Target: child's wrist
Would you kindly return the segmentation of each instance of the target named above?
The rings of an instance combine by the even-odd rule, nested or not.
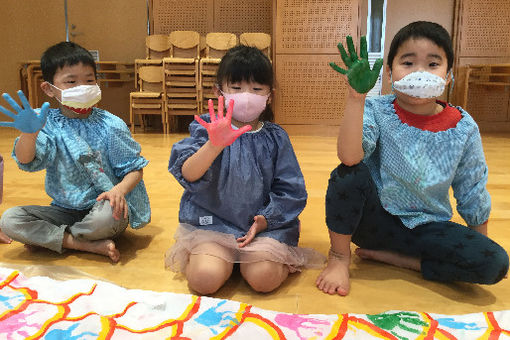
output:
[[[367,95],[367,93],[360,93],[358,92],[353,88],[349,86],[348,89],[348,96],[356,100],[360,100],[364,101]]]

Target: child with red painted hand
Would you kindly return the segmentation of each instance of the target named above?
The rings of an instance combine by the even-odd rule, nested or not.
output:
[[[234,263],[240,263],[240,273],[251,287],[258,292],[269,292],[279,287],[289,274],[306,266],[319,265],[324,261],[320,255],[312,250],[297,247],[300,229],[299,215],[305,206],[307,197],[304,179],[288,136],[281,127],[271,122],[273,114],[270,105],[273,82],[272,66],[268,58],[259,50],[253,47],[239,46],[228,51],[221,61],[217,74],[218,114],[209,101],[209,114],[203,115],[190,124],[190,136],[173,145],[168,169],[185,189],[181,200],[179,216],[180,224],[175,236],[176,242],[167,254],[166,265],[176,271],[180,270],[186,275],[190,288],[201,294],[211,294],[217,291],[231,275]],[[226,115],[223,114],[224,98],[228,107]]]
[[[349,268],[351,258],[350,241],[360,247],[355,251],[359,257],[419,271],[425,279],[448,282],[455,281],[488,284],[494,284],[504,278],[508,270],[509,259],[505,249],[487,237],[487,223],[491,208],[491,200],[486,187],[488,171],[477,124],[465,110],[438,99],[452,78],[453,50],[448,32],[438,24],[420,21],[405,26],[394,37],[388,54],[387,67],[395,94],[366,98],[366,94],[375,83],[382,65],[382,59],[370,71],[365,38],[361,40],[359,60],[351,39],[347,39],[349,54],[338,44],[347,70],[331,65],[344,75],[349,85],[345,111],[339,131],[337,150],[341,164],[331,173],[326,198],[326,218],[331,244],[327,268],[317,277],[316,286],[325,293],[347,295],[350,289]],[[457,210],[468,226],[451,222],[452,214],[449,197],[451,187],[457,202]]]

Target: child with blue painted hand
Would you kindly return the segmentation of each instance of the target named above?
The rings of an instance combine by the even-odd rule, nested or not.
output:
[[[508,270],[509,260],[506,250],[487,237],[487,225],[492,203],[487,188],[488,171],[477,124],[466,111],[438,99],[452,78],[453,50],[448,32],[438,24],[420,21],[407,25],[396,34],[390,46],[386,68],[391,77],[394,94],[367,98],[366,94],[375,83],[382,63],[380,59],[371,71],[367,61],[366,40],[361,39],[359,60],[351,39],[347,39],[349,54],[339,45],[340,51],[347,70],[332,64],[334,68],[345,76],[349,86],[345,110],[338,136],[337,151],[341,163],[331,174],[326,196],[326,218],[331,244],[327,266],[316,280],[317,287],[325,293],[347,295],[350,288],[349,280],[350,246],[351,241],[357,245],[356,253],[359,257],[419,271],[425,279],[448,282],[453,281],[493,284],[504,278]],[[449,197],[451,187],[456,198],[457,210],[468,226],[451,222],[452,214]]]
[[[114,262],[119,262],[120,254],[113,240],[124,232],[128,224],[138,229],[150,221],[150,209],[148,197],[143,180],[143,168],[149,163],[140,153],[140,146],[132,137],[125,123],[119,118],[104,110],[95,107],[101,98],[101,93],[96,81],[96,66],[92,56],[87,50],[72,42],[61,42],[47,49],[40,60],[44,81],[40,87],[49,96],[55,98],[60,104],[58,109],[50,109],[48,103],[44,103],[41,109],[32,109],[23,93],[18,91],[21,106],[7,94],[2,95],[13,111],[0,106],[0,111],[14,120],[10,122],[0,122],[0,126],[9,126],[18,129],[21,133],[14,143],[13,157],[20,169],[31,172],[46,169],[45,189],[52,201],[50,206],[18,206],[6,210],[0,220],[0,228],[11,238],[32,247],[43,247],[60,253],[65,249],[73,249],[107,256]]]
[[[270,104],[273,88],[273,72],[271,62],[262,52],[254,47],[240,46],[230,49],[221,60],[217,74],[216,94],[220,95],[217,115],[210,100],[208,113],[196,118],[189,126],[190,136],[174,144],[169,161],[169,170],[185,189],[180,205],[179,220],[180,224],[175,236],[176,241],[167,254],[166,265],[185,274],[191,289],[201,294],[214,294],[232,274],[234,263],[238,263],[242,277],[257,292],[269,292],[275,290],[285,281],[289,274],[311,265],[321,266],[324,260],[317,252],[297,246],[300,232],[299,215],[305,206],[307,195],[303,176],[287,133],[279,126],[271,122],[273,115]],[[228,106],[227,115],[223,114],[224,98]]]

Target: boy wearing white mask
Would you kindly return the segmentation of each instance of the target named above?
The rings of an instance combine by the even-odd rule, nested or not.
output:
[[[241,275],[254,290],[260,292],[269,292],[279,287],[289,274],[309,265],[321,265],[325,260],[312,249],[297,248],[300,224],[298,217],[306,203],[307,196],[304,179],[288,136],[281,127],[271,122],[273,115],[270,104],[273,87],[273,72],[271,62],[261,51],[253,47],[237,46],[228,51],[221,61],[217,74],[217,95],[224,94],[219,97],[218,115],[209,100],[209,113],[198,117],[189,126],[190,136],[173,145],[168,169],[185,189],[180,205],[179,220],[180,224],[175,236],[176,242],[166,255],[166,265],[175,271],[181,271],[186,275],[190,288],[200,294],[211,294],[217,291],[231,275],[235,263],[239,263]],[[224,98],[228,106],[227,115],[223,116]]]
[[[486,284],[494,284],[501,280],[508,271],[509,261],[506,250],[487,237],[487,223],[491,208],[491,200],[486,188],[488,171],[477,124],[465,110],[437,99],[450,81],[453,61],[453,48],[448,32],[438,24],[420,21],[405,26],[394,37],[388,55],[387,70],[391,76],[394,94],[369,98],[365,95],[375,83],[382,63],[380,59],[370,71],[365,36],[361,39],[359,59],[351,39],[347,39],[349,56],[340,43],[339,48],[347,71],[331,63],[334,69],[343,74],[349,85],[345,110],[338,137],[338,156],[342,163],[331,173],[326,198],[326,222],[331,242],[328,264],[316,281],[317,287],[325,293],[347,295],[350,288],[349,280],[350,248],[351,241],[359,247],[355,252],[359,257],[419,271],[425,279],[448,282],[457,281]],[[449,198],[450,186],[457,201],[457,210],[466,223],[467,227],[450,221],[452,214]]]
[[[7,209],[0,220],[0,228],[11,238],[29,246],[44,247],[60,253],[65,249],[73,249],[107,256],[114,262],[119,262],[120,254],[113,239],[123,233],[129,223],[134,228],[144,227],[150,220],[150,206],[143,179],[143,168],[149,163],[140,153],[140,145],[133,139],[127,126],[120,118],[94,106],[101,100],[101,91],[96,82],[96,66],[92,56],[86,49],[72,42],[61,42],[47,49],[41,57],[41,65],[44,81],[40,87],[49,96],[55,98],[60,104],[58,109],[50,109],[48,103],[44,103],[41,109],[32,110],[22,91],[18,91],[22,107],[7,94],[2,95],[13,111],[0,106],[0,111],[13,119],[13,122],[0,122],[1,126],[11,126],[22,132],[15,141],[12,155],[20,169],[31,172],[46,169],[45,191],[53,200],[50,206],[20,206]]]

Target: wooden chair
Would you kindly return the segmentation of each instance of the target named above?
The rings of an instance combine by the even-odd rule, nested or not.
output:
[[[206,41],[205,58],[222,58],[225,53],[231,48],[238,44],[238,40],[236,35],[232,33],[225,33],[214,32],[206,34]]]
[[[164,91],[167,131],[171,131],[175,125],[177,116],[184,115],[194,115],[198,113],[199,104],[198,99],[198,64],[200,49],[200,36],[198,32],[192,31],[172,31],[169,36],[171,56],[163,59],[164,77]]]
[[[169,35],[158,34],[154,35],[150,35],[146,36],[146,59],[156,59],[160,60],[171,55],[170,50],[171,50],[171,46],[169,38]]]
[[[216,73],[221,59],[229,49],[237,45],[238,41],[236,35],[232,33],[221,33],[213,32],[206,35],[205,41],[206,45],[205,50],[205,56],[200,59],[199,68],[199,102],[200,104],[199,111],[203,112],[208,108],[208,99],[213,99],[215,108],[217,108],[217,98],[214,92],[214,88],[216,81]]]
[[[139,92],[139,83],[137,78],[138,70],[140,67],[153,65],[158,66],[162,66],[162,58],[170,56],[170,46],[169,35],[158,34],[154,35],[150,35],[146,36],[145,42],[146,50],[146,59],[135,59],[135,87]]]
[[[167,133],[166,117],[164,104],[163,89],[164,75],[162,66],[155,66],[141,66],[138,70],[137,78],[139,83],[139,91],[130,93],[130,120],[131,132],[134,133],[135,129],[135,115],[140,115],[141,127],[145,130],[144,115],[161,115],[161,120],[163,128],[163,133]]]
[[[248,46],[255,47],[259,49],[271,60],[271,35],[264,33],[242,33],[239,38],[240,40],[240,44]]]

